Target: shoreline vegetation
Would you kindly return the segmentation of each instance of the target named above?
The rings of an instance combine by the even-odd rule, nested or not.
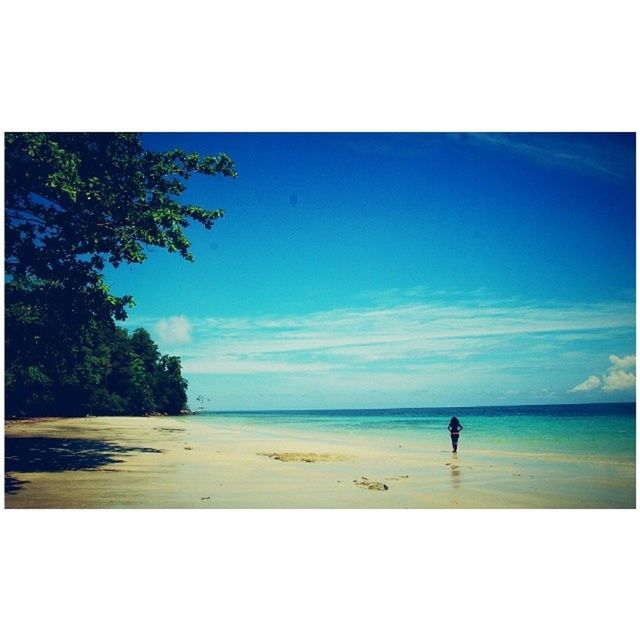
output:
[[[550,508],[635,508],[635,463],[616,463],[586,458],[511,451],[475,450],[469,448],[452,455],[444,432],[436,445],[418,436],[412,439],[405,433],[399,443],[397,435],[333,434],[218,419],[192,419],[188,417],[104,417],[44,418],[5,421],[5,508]]]
[[[114,295],[103,275],[107,264],[115,268],[145,261],[150,248],[159,247],[193,261],[185,229],[194,221],[210,230],[223,211],[186,203],[179,199],[192,175],[236,177],[233,161],[224,154],[203,157],[180,149],[155,153],[144,148],[138,133],[5,133],[5,382],[6,414],[21,417],[51,414],[70,416],[93,414],[119,415],[180,414],[186,407],[187,381],[182,377],[179,357],[162,355],[144,327],[130,333],[116,323],[127,319],[127,308],[135,304],[132,295]]]
[[[45,414],[45,409],[58,409],[56,414],[61,417],[74,417],[99,415],[152,416],[184,415],[191,413],[187,407],[187,380],[182,377],[180,357],[162,355],[148,332],[140,327],[131,333],[120,327],[105,327],[98,345],[85,355],[95,367],[90,375],[81,375],[83,367],[73,374],[73,379],[57,384],[50,379],[38,393],[17,398],[14,390],[7,394],[7,417],[14,419],[34,417]],[[10,382],[15,382],[16,366]],[[62,399],[57,399],[57,392],[62,392]]]

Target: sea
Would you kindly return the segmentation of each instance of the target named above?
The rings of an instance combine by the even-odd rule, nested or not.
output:
[[[467,450],[533,454],[555,454],[590,459],[606,459],[635,464],[636,448],[636,404],[624,403],[417,408],[312,410],[226,411],[203,412],[194,418],[201,420],[215,420],[216,424],[225,423],[251,426],[264,429],[314,433],[338,437],[347,434],[364,438],[408,439],[438,446],[448,442],[447,426],[451,417],[456,415],[464,427],[460,439],[460,450]]]

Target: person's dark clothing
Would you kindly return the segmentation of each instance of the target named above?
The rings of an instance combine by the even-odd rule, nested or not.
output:
[[[457,445],[460,433],[463,427],[458,420],[453,418],[448,426],[448,430],[450,431],[453,450],[455,453],[457,450]]]

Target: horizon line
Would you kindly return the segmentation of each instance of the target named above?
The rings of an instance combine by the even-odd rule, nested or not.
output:
[[[609,405],[636,404],[636,400],[627,400],[623,401],[548,403],[507,404],[485,405],[452,405],[430,406],[395,407],[348,407],[326,408],[287,408],[265,409],[205,409],[201,411],[196,410],[192,412],[195,415],[205,413],[266,413],[289,412],[318,412],[341,411],[383,411],[416,410],[428,409],[432,410],[443,409],[458,409],[499,408],[534,407],[555,407],[592,406]]]

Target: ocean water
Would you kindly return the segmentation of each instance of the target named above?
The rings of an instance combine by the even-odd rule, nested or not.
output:
[[[359,436],[363,439],[393,440],[406,439],[429,446],[448,448],[449,444],[447,426],[451,417],[456,415],[464,426],[459,445],[461,451],[534,454],[559,454],[588,460],[604,459],[635,463],[636,433],[636,403],[604,403],[598,404],[419,408],[395,409],[258,411],[244,412],[204,412],[190,419],[233,425],[242,424],[262,429],[303,432],[311,434]]]

